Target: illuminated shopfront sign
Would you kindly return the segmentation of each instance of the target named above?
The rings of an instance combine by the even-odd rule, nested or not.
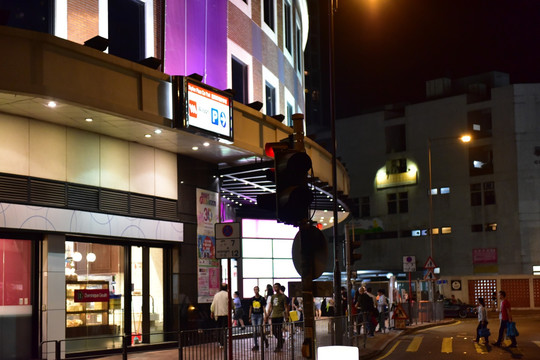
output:
[[[173,81],[175,85],[173,102],[175,110],[174,115],[176,126],[198,134],[205,135],[229,142],[233,141],[232,95],[187,77],[175,77]]]

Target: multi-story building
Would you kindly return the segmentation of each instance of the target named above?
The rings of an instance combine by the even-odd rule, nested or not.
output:
[[[423,269],[429,255],[440,270],[435,276],[441,293],[449,298],[451,294],[473,304],[480,294],[490,301],[494,291],[504,289],[511,295],[513,307],[540,307],[540,281],[538,269],[540,261],[540,129],[538,100],[540,95],[540,84],[511,84],[506,73],[493,72],[476,76],[453,80],[445,78],[426,82],[427,100],[420,103],[398,106],[389,106],[383,111],[338,120],[338,151],[351,176],[351,196],[357,203],[355,233],[362,238],[360,269],[389,269],[405,275],[403,268],[404,256],[414,258],[417,271],[412,274],[414,280],[434,277]],[[469,133],[473,140],[463,144],[458,138]],[[424,282],[417,290],[429,289]]]
[[[132,343],[161,343],[167,338],[156,334],[205,324],[190,321],[187,305],[194,305],[202,314],[210,308],[208,302],[222,279],[220,263],[214,257],[214,223],[226,220],[237,220],[234,209],[252,203],[258,193],[274,190],[264,176],[270,160],[264,153],[265,142],[277,142],[293,132],[285,123],[291,114],[304,111],[304,88],[302,54],[308,30],[306,1],[289,0],[173,1],[50,1],[32,2],[8,2],[0,4],[0,45],[3,55],[0,61],[0,330],[0,359],[36,359],[40,342],[61,340],[62,353],[100,351],[120,347],[122,335],[132,336]],[[331,155],[308,139],[304,142],[320,184],[331,185]],[[249,285],[298,276],[276,272],[275,262],[291,264],[290,255],[262,254],[267,265],[263,276],[251,276]],[[281,236],[267,225],[264,235],[250,229],[251,249],[257,236],[278,238],[291,248],[291,231]],[[338,191],[348,194],[348,177],[340,164]],[[237,279],[229,279],[233,288],[243,286],[240,260]],[[42,349],[50,357],[54,356],[54,342],[43,345]],[[98,335],[110,338],[91,342],[79,340]],[[332,188],[320,190],[326,202]]]

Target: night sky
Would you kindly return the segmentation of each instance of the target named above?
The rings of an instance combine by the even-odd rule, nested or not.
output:
[[[384,105],[399,102],[418,102],[423,100],[425,91],[425,81],[441,77],[457,78],[495,70],[509,73],[511,83],[540,82],[540,0],[339,0],[335,21],[335,39],[336,113],[339,118],[377,109]]]

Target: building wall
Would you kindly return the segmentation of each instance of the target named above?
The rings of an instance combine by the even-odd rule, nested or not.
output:
[[[178,199],[176,155],[162,150],[89,132],[16,116],[1,114],[0,119],[0,156],[3,160],[0,164],[0,172],[94,186],[173,199]]]
[[[539,189],[540,173],[539,127],[538,84],[495,87],[487,100],[471,102],[467,94],[444,97],[404,107],[401,117],[390,116],[384,111],[338,120],[338,153],[347,167],[351,181],[351,198],[369,197],[370,214],[357,220],[357,226],[370,233],[362,243],[360,269],[402,269],[402,256],[413,255],[417,260],[417,277],[422,277],[423,266],[430,253],[432,243],[434,261],[441,268],[441,277],[472,275],[478,276],[518,274],[531,275],[533,265],[540,265],[539,238]],[[386,160],[406,158],[408,168],[418,167],[417,183],[389,188],[377,188],[376,173],[381,169],[385,170]],[[458,137],[468,130],[471,111],[491,109],[492,136],[474,139],[466,145],[458,141]],[[427,230],[429,226],[429,200],[428,141],[431,137],[432,171],[432,188],[450,187],[450,193],[433,195],[432,228],[452,227],[448,234],[434,234],[431,243],[427,231],[419,232],[417,237],[410,234],[414,230]],[[474,176],[469,173],[471,159],[468,154],[478,146],[492,146],[494,173]],[[400,124],[406,125],[406,150],[387,154],[385,128]],[[471,184],[495,183],[495,204],[471,206]],[[389,214],[387,194],[408,192],[408,212]],[[477,249],[496,249],[498,259],[484,264],[475,256]],[[487,231],[486,224],[496,224],[496,231]],[[475,224],[482,224],[482,231],[471,231]],[[376,227],[393,234],[373,232]]]

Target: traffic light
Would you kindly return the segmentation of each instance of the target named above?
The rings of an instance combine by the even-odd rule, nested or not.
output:
[[[354,253],[354,250],[360,247],[361,245],[361,241],[356,241],[352,239],[349,239],[349,258],[350,266],[353,267],[353,266],[356,261],[360,261],[362,257],[362,254]]]
[[[311,190],[308,185],[308,173],[312,166],[311,158],[304,152],[295,150],[283,149],[278,150],[274,147],[275,155],[276,202],[276,214],[278,221],[288,224],[294,225],[298,225],[300,221],[309,217],[309,207],[314,198]]]

